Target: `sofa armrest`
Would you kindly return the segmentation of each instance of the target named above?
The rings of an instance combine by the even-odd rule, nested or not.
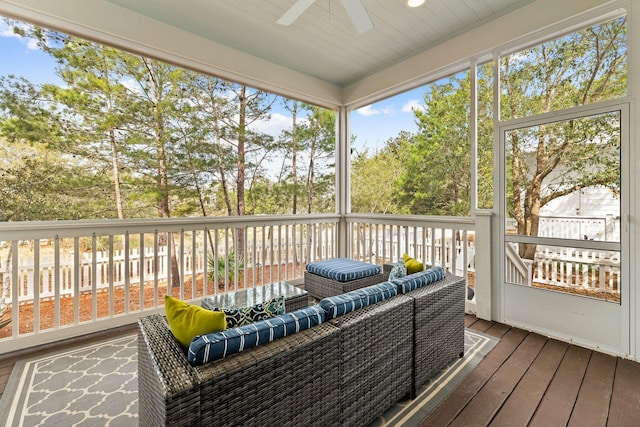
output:
[[[143,317],[138,320],[138,378],[139,400],[139,421],[141,426],[184,426],[199,425],[200,403],[200,391],[195,372],[187,360],[185,353],[170,331],[164,316],[158,314]]]
[[[393,268],[394,264],[390,263],[386,263],[384,264],[383,265],[383,273],[382,271],[383,277],[383,281],[388,281],[390,273]]]
[[[404,397],[412,393],[414,308],[412,299],[403,295],[398,295],[375,304],[364,307],[329,321],[333,325],[340,327],[341,349],[340,354],[342,369],[339,385],[343,398],[340,403],[342,415],[340,425],[367,425]]]
[[[433,283],[406,293],[406,296],[414,299],[415,318],[415,360],[414,383],[415,391],[446,366],[453,360],[463,355],[464,349],[465,284],[464,278],[447,273],[443,279]]]

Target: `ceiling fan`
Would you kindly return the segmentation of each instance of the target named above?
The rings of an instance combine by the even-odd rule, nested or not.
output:
[[[358,33],[361,34],[373,28],[373,24],[369,16],[361,2],[361,0],[341,0],[344,7]],[[292,7],[283,14],[277,22],[279,25],[289,26],[299,18],[316,0],[298,0]]]

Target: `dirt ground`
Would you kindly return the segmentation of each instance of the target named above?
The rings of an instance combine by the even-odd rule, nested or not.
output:
[[[125,313],[126,296],[124,287],[115,287],[113,293],[113,312],[110,314],[110,299],[108,290],[101,291],[96,293],[96,312],[98,320]],[[304,270],[299,266],[295,272],[290,266],[288,276],[285,275],[285,268],[281,266],[278,277],[278,269],[265,266],[263,275],[263,268],[256,272],[256,280],[253,284],[253,269],[247,269],[247,281],[249,286],[259,285],[263,283],[271,283],[289,277],[302,277]],[[39,330],[43,331],[54,328],[55,314],[55,301],[51,298],[39,300]],[[34,326],[35,316],[34,303],[20,303],[18,311],[19,318],[18,322],[20,335],[31,333],[35,331]],[[157,293],[153,284],[147,284],[143,287],[144,307],[153,309],[156,297],[159,306],[164,306],[164,297],[168,294],[166,283],[159,283]],[[78,323],[87,322],[93,320],[93,293],[85,292],[79,296]],[[60,326],[74,325],[75,321],[74,308],[74,298],[70,296],[60,298]],[[140,312],[140,286],[131,284],[128,294],[129,302],[129,312]],[[10,337],[12,333],[11,307],[0,318],[0,339]],[[213,282],[207,282],[207,295],[211,295],[225,291],[224,284],[219,284],[216,290]],[[199,298],[205,295],[203,291],[203,276],[199,275],[196,280],[195,298]],[[190,276],[184,283],[184,299],[190,299],[192,295],[192,280]],[[169,294],[175,297],[180,298],[180,288],[171,288]],[[238,289],[244,288],[244,281],[241,277]],[[231,291],[235,289],[234,285],[230,285],[226,290]],[[264,274],[264,282],[261,280]]]

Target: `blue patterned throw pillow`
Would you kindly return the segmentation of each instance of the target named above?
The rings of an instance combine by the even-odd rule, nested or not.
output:
[[[267,319],[285,313],[285,296],[280,296],[269,301],[263,302],[252,306],[235,308],[237,307],[206,307],[214,311],[221,311],[225,313],[226,320],[228,329],[247,325],[258,321]]]
[[[320,306],[316,305],[240,327],[226,330],[222,333],[207,334],[196,337],[191,341],[187,355],[188,361],[193,365],[200,365],[238,353],[255,347],[259,345],[263,345],[283,337],[292,335],[325,322],[325,312]]]
[[[393,283],[389,282],[385,282],[376,285],[372,285],[342,294],[325,298],[317,304],[325,310],[327,319],[332,319],[343,315],[363,307],[368,306],[392,297],[398,294],[398,287]]]
[[[395,279],[391,283],[395,284],[398,288],[398,293],[404,294],[413,290],[436,282],[444,278],[445,274],[444,269],[438,266],[428,268],[428,269],[417,273],[409,274],[407,276]]]
[[[407,274],[407,270],[403,259],[399,259],[398,261],[393,267],[390,272],[388,280],[391,280],[406,276]]]

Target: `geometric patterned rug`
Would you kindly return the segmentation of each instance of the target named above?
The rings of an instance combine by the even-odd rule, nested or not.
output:
[[[136,333],[88,345],[60,351],[17,362],[0,401],[0,426],[41,426],[64,427],[70,426],[97,427],[107,426],[122,427],[138,425],[137,341]],[[403,400],[387,411],[384,416],[372,423],[372,427],[390,427],[394,426],[411,427],[417,426],[450,394],[497,343],[497,339],[465,329],[465,357],[457,359],[418,391],[418,396],[413,400]]]
[[[13,370],[0,401],[0,426],[50,426],[55,427],[78,426],[138,426],[137,342],[135,333],[125,336],[75,348],[62,350],[32,359],[17,362]]]

